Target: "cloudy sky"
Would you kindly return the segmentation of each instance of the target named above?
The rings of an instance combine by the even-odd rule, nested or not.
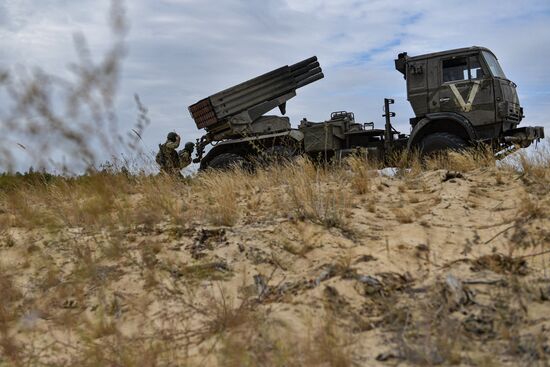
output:
[[[145,150],[152,150],[174,129],[186,140],[194,140],[201,135],[187,112],[187,106],[208,95],[282,65],[291,64],[317,54],[326,78],[298,91],[298,96],[288,103],[287,112],[295,124],[303,117],[316,121],[326,119],[333,110],[352,110],[360,122],[372,121],[382,125],[382,101],[384,97],[395,97],[396,126],[403,131],[409,133],[408,120],[413,114],[406,100],[404,79],[394,68],[393,60],[399,52],[407,51],[411,55],[473,45],[486,46],[495,52],[509,78],[515,82],[527,117],[523,124],[540,124],[550,128],[550,0],[501,0],[497,1],[431,0],[216,0],[134,0],[125,2],[126,13],[130,28],[126,38],[126,52],[117,100],[117,112],[121,130],[128,129],[135,123],[136,109],[132,96],[137,92],[148,109],[152,123],[143,136]],[[48,72],[63,76],[69,63],[76,59],[73,37],[75,33],[85,34],[94,58],[99,59],[112,43],[108,17],[110,2],[106,0],[0,0],[0,67],[4,69],[39,66]],[[0,98],[0,110],[6,108],[7,100]]]

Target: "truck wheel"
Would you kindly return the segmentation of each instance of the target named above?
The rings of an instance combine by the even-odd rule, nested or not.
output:
[[[221,170],[228,169],[236,167],[243,168],[248,168],[249,162],[245,158],[240,155],[233,153],[223,153],[214,157],[208,164],[206,168],[221,169]]]
[[[431,134],[423,138],[420,145],[420,150],[423,155],[428,155],[439,152],[443,151],[448,150],[460,151],[466,149],[467,145],[466,141],[462,138],[456,135],[449,133],[440,132]]]
[[[282,164],[291,161],[296,155],[296,148],[291,147],[289,146],[277,145],[269,148],[265,151],[264,164],[270,164],[274,163],[277,164]]]

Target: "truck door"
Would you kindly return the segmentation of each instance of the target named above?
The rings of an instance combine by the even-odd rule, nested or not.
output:
[[[427,65],[427,61],[425,60],[417,60],[408,64],[407,77],[407,85],[408,99],[416,116],[422,116],[428,113],[428,104]]]
[[[495,122],[495,116],[494,95],[492,79],[480,62],[478,55],[463,55],[441,60],[441,75],[442,81],[439,91],[439,96],[438,100],[441,112],[455,112],[464,116],[475,126],[491,124]]]

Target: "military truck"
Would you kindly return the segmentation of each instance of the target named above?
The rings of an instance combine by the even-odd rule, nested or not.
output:
[[[405,149],[418,151],[422,154],[430,154],[444,150],[461,150],[474,145],[485,144],[491,147],[498,159],[545,137],[543,127],[517,127],[525,116],[516,92],[516,85],[506,77],[494,53],[487,48],[475,46],[415,56],[400,53],[395,61],[395,67],[406,79],[407,97],[415,114],[410,120],[411,130],[409,134],[402,134],[393,128],[391,120],[395,115],[390,109],[393,99],[384,99],[384,129],[376,129],[373,123],[357,123],[353,112],[341,111],[333,112],[328,120],[320,122],[309,121],[304,118],[296,128],[292,128],[288,117],[264,114],[278,107],[283,116],[286,111],[286,102],[296,96],[297,89],[324,78],[324,74],[316,56],[291,65],[282,67],[210,96],[190,106],[189,111],[199,129],[205,129],[206,134],[197,140],[197,155],[194,161],[200,164],[200,169],[229,167],[233,165],[250,165],[302,155],[329,161],[354,153],[364,154],[388,166],[391,154]],[[210,144],[212,148],[205,154],[206,149]]]

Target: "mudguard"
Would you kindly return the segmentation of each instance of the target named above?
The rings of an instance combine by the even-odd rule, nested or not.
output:
[[[201,161],[201,167],[207,165],[210,160],[217,155],[222,153],[231,151],[235,150],[235,147],[243,143],[257,141],[274,138],[287,136],[299,142],[303,141],[305,135],[300,131],[296,129],[286,131],[277,133],[251,136],[241,138],[237,139],[233,139],[222,141],[214,145],[206,155]]]
[[[407,144],[408,149],[409,149],[419,143],[422,138],[426,135],[433,132],[445,132],[454,133],[467,139],[468,140],[473,141],[477,139],[477,134],[471,123],[463,116],[459,114],[451,112],[442,112],[436,113],[428,114],[414,126]],[[432,124],[443,124],[448,121],[455,123],[449,126],[437,125]],[[457,126],[460,127],[457,132]]]
[[[304,140],[304,134],[298,130],[292,129],[292,130],[276,133],[250,136],[238,139],[233,139],[222,141],[216,144],[216,147],[222,145],[227,145],[240,143],[244,142],[261,140],[271,138],[285,136],[289,136],[298,141]]]

